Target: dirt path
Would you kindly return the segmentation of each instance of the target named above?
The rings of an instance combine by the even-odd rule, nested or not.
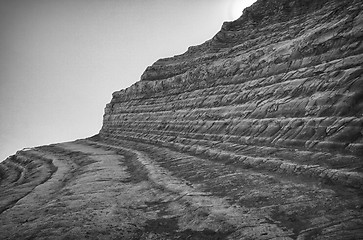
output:
[[[317,182],[243,169],[230,165],[180,153],[162,147],[126,141],[116,146],[105,143],[82,140],[41,147],[19,153],[29,163],[22,165],[25,170],[21,181],[10,182],[2,181],[0,187],[3,212],[0,215],[0,239],[203,239],[342,239],[363,237],[362,229],[363,225],[362,195],[358,190],[337,188],[322,185]],[[30,168],[30,163],[38,163]],[[11,198],[12,202],[4,201]]]

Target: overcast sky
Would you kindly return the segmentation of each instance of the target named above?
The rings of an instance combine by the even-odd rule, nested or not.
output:
[[[231,21],[241,14],[243,7],[250,5],[254,1],[232,0],[0,0],[0,161],[23,148],[73,140],[94,135],[101,129],[104,106],[111,100],[112,92],[125,88],[138,81],[144,70],[159,58],[168,57],[185,52],[189,46],[200,44],[214,36],[220,29],[224,21]]]

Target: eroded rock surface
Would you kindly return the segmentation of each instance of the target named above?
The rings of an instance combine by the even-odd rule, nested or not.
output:
[[[106,106],[103,126],[99,134],[89,139],[40,147],[21,151],[0,164],[0,239],[275,239],[363,239],[363,30],[363,2],[359,0],[260,0],[244,11],[240,19],[225,23],[214,38],[198,46],[190,47],[186,53],[158,61],[146,69],[139,82],[126,89],[114,93],[111,102]]]
[[[175,151],[165,147],[124,140],[115,145],[92,139],[40,147],[20,152],[4,164],[8,172],[13,171],[17,179],[9,178],[2,181],[1,188],[0,204],[1,210],[0,221],[1,239],[194,239],[358,239],[362,237],[362,196],[352,189],[329,185],[296,177],[292,178],[283,174],[257,171],[231,165],[212,159],[206,159]]]
[[[105,109],[104,122],[100,135],[102,139],[114,140],[125,139],[167,146],[183,152],[221,159],[229,158],[243,166],[316,177],[352,187],[362,188],[363,120],[363,14],[361,1],[259,1],[245,11],[240,19],[224,24],[221,31],[211,40],[199,46],[193,47],[181,55],[158,61],[146,69],[141,81],[126,89],[114,93],[112,100]]]

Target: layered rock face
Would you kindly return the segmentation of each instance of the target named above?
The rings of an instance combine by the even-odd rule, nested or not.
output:
[[[124,139],[166,146],[180,151],[215,159],[227,159],[244,166],[318,177],[358,188],[362,188],[363,120],[363,18],[361,1],[259,1],[245,11],[241,18],[233,22],[226,22],[213,39],[199,46],[192,47],[184,54],[158,61],[146,69],[139,82],[128,88],[114,93],[112,100],[105,109],[104,122],[100,135],[102,139],[115,140]]]
[[[124,90],[116,92],[105,110],[103,126],[99,134],[87,139],[22,150],[0,164],[0,239],[254,239],[363,239],[363,1],[357,0],[258,0],[235,21],[225,23],[214,38],[198,46],[190,47],[186,53],[158,61],[146,69],[139,82]]]

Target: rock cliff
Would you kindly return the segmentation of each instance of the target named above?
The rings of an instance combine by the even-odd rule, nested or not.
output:
[[[209,158],[232,161],[248,167],[316,177],[353,187],[362,188],[362,182],[363,126],[363,55],[362,34],[363,28],[362,5],[360,1],[259,1],[245,11],[241,18],[233,22],[226,22],[213,39],[199,46],[192,47],[184,54],[158,61],[146,69],[139,82],[128,88],[114,93],[112,100],[105,109],[104,122],[100,137],[105,140],[118,141],[122,139],[165,146],[175,150]]]
[[[1,190],[0,203],[0,232],[5,232],[4,239],[69,237],[73,238],[142,239],[363,239],[363,4],[361,0],[258,0],[235,21],[224,23],[220,31],[210,40],[198,46],[191,47],[184,54],[159,60],[145,70],[140,81],[126,89],[114,92],[111,102],[106,105],[101,132],[92,138],[20,151],[0,165]]]

